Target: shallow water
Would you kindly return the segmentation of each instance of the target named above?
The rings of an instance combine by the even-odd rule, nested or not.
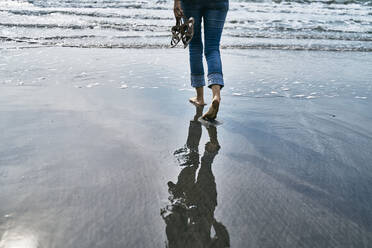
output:
[[[100,47],[136,48],[143,47],[168,47],[170,40],[170,28],[174,23],[172,12],[172,1],[150,0],[138,1],[128,0],[106,1],[86,1],[82,0],[66,1],[49,0],[19,1],[2,0],[0,4],[0,46],[5,48],[12,47],[37,46]],[[226,24],[222,43],[223,47],[234,48],[258,48],[316,50],[333,50],[340,51],[344,50],[367,51],[372,51],[372,6],[371,1],[296,1],[292,2],[252,1],[230,1],[230,10]]]

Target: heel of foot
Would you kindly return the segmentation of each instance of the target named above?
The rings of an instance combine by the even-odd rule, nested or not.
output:
[[[204,106],[206,105],[204,101],[205,100],[199,100],[195,97],[193,97],[189,99],[189,102],[193,104],[198,107],[199,106]]]

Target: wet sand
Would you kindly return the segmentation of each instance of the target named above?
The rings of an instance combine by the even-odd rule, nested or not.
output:
[[[372,127],[371,54],[296,51],[224,50],[223,55],[226,82],[219,118],[221,126],[206,128],[196,120],[200,113],[186,100],[194,94],[189,89],[186,51],[180,50],[128,50],[42,48],[18,50],[0,50],[0,247],[167,247],[217,247],[370,247],[372,243]],[[206,101],[210,103],[210,91]]]

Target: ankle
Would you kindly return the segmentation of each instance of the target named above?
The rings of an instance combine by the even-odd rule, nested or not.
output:
[[[216,100],[219,102],[221,102],[221,97],[216,95],[216,96],[213,97],[213,101]]]

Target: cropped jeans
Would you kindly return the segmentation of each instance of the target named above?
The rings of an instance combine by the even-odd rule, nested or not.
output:
[[[193,17],[195,21],[194,28],[194,36],[189,45],[189,51],[191,75],[191,85],[196,88],[205,86],[205,80],[203,62],[203,45],[201,29],[202,19],[204,22],[204,52],[208,67],[208,87],[215,85],[220,85],[222,89],[224,83],[220,51],[220,42],[223,29],[229,7],[229,0],[209,1],[200,1],[181,0],[182,8],[184,13],[187,18]]]

